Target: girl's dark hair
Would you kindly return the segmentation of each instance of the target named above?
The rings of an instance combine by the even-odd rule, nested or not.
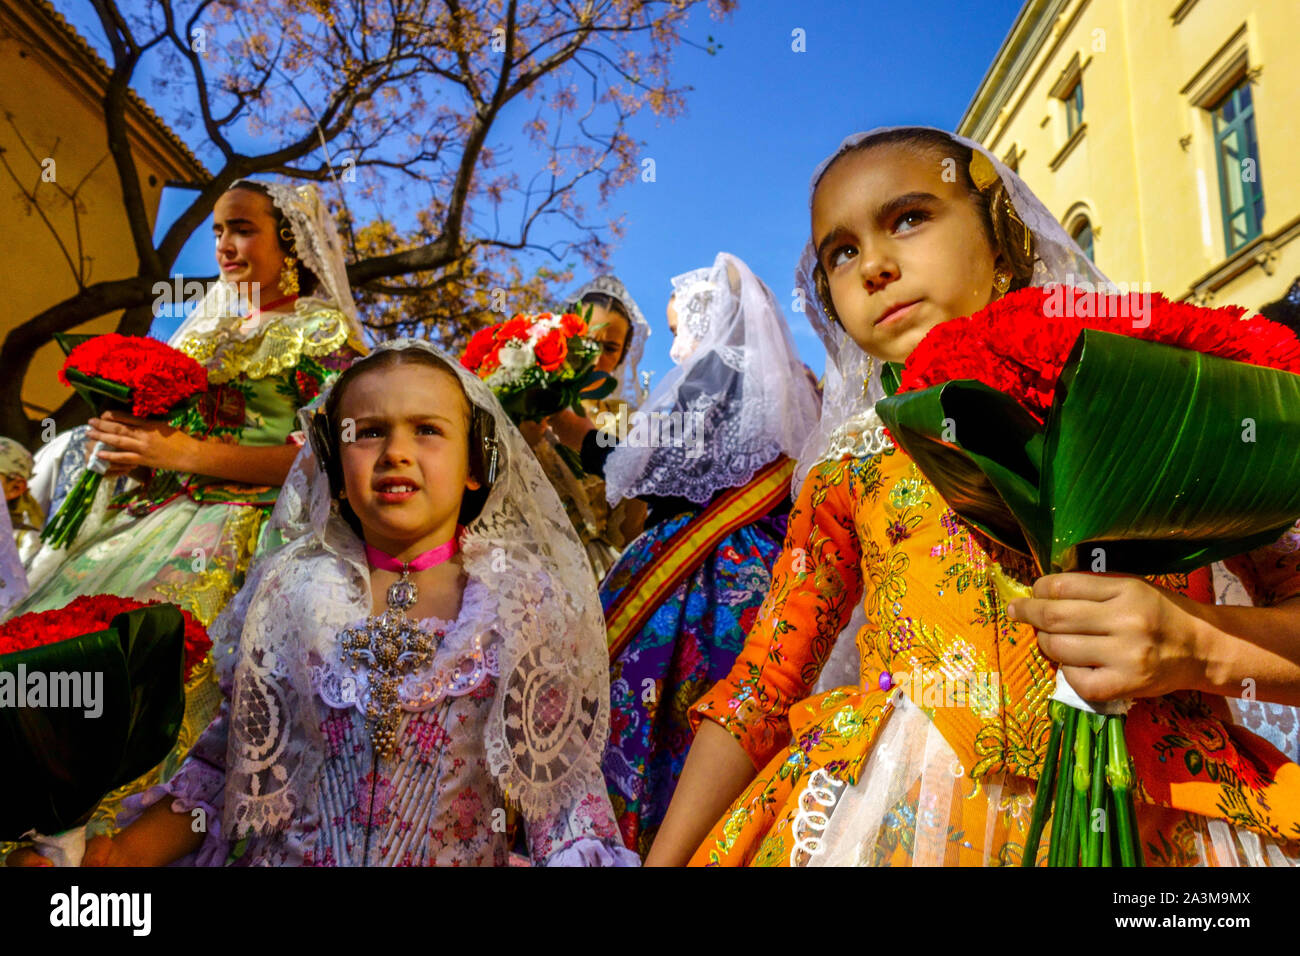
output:
[[[1000,179],[985,191],[980,191],[971,178],[970,169],[974,151],[938,129],[905,128],[887,131],[867,137],[836,155],[818,179],[818,185],[828,170],[846,156],[884,146],[898,146],[911,149],[939,163],[953,158],[958,182],[964,187],[976,209],[990,245],[1011,271],[1012,278],[1008,291],[1014,291],[1030,285],[1036,256],[1033,235],[1028,236],[1029,254],[1025,253],[1027,228],[1009,213],[1010,197],[1005,185]],[[814,266],[814,278],[817,294],[825,311],[835,322],[840,323],[831,298],[827,277],[819,259]]]
[[[1258,310],[1261,315],[1275,322],[1285,325],[1300,336],[1300,277],[1297,277],[1285,295],[1278,299],[1263,306]]]
[[[340,411],[342,400],[349,386],[363,373],[406,365],[423,365],[451,376],[464,393],[457,373],[439,357],[422,348],[379,350],[354,362],[336,381],[321,410],[312,419],[310,437],[313,449],[327,474],[332,498],[338,499],[344,488],[340,449],[343,424]],[[488,478],[488,445],[496,439],[495,420],[490,412],[474,404],[466,394],[465,398],[470,410],[468,434],[469,473],[480,482],[480,489],[465,489],[457,523],[467,525],[478,518],[491,490]],[[364,538],[362,526],[345,498],[340,503],[340,513],[360,538]],[[497,454],[503,457],[506,451],[502,447]],[[498,467],[498,474],[504,467],[503,461]]]
[[[617,314],[626,320],[628,327],[628,333],[623,344],[617,364],[621,365],[632,343],[636,328],[628,309],[619,299],[607,293],[596,291],[591,291],[582,296],[578,301],[577,305],[591,305],[600,307]]]
[[[276,204],[264,184],[253,181],[238,181],[226,191],[245,190],[256,192],[266,197],[270,204],[277,239],[280,249],[286,256],[293,255],[296,261],[294,266],[298,279],[300,296],[310,296],[320,285],[320,280],[311,269],[306,266],[296,249],[293,239],[286,240],[283,233],[287,230],[292,236],[292,230],[284,213]]]

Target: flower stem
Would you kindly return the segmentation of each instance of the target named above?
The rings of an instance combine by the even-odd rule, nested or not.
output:
[[[1037,785],[1030,826],[1027,834],[1021,866],[1035,867],[1042,831],[1052,807],[1052,799],[1062,734],[1065,722],[1065,705],[1053,699],[1049,704],[1049,712],[1051,719],[1051,731],[1043,765]]]
[[[1076,722],[1075,750],[1073,774],[1073,824],[1068,832],[1069,840],[1067,847],[1067,866],[1079,866],[1081,854],[1086,848],[1089,829],[1088,804],[1092,774],[1091,758],[1093,733],[1089,715],[1081,714]]]
[[[1135,810],[1132,794],[1132,771],[1123,731],[1124,718],[1117,718],[1109,722],[1107,729],[1108,737],[1108,751],[1107,778],[1114,795],[1118,831],[1118,847],[1122,865],[1128,867],[1143,866],[1140,842],[1136,830]]]
[[[1116,816],[1114,808],[1115,804],[1113,792],[1108,788],[1104,791],[1105,817],[1107,826],[1101,840],[1101,855],[1100,866],[1105,867],[1113,867],[1113,849],[1117,827],[1115,823]]]
[[[1101,864],[1103,843],[1108,840],[1111,821],[1106,811],[1104,770],[1107,747],[1106,724],[1113,718],[1102,715],[1094,715],[1090,718],[1093,734],[1093,742],[1091,758],[1092,775],[1089,799],[1087,840],[1084,866],[1096,867]]]
[[[1071,822],[1071,802],[1067,796],[1073,774],[1074,756],[1074,738],[1080,711],[1066,705],[1054,800],[1054,809],[1049,848],[1049,866],[1054,867],[1068,865],[1063,861]]]
[[[84,471],[55,514],[42,532],[41,538],[49,543],[52,548],[60,548],[66,546],[74,539],[91,507],[103,476],[89,469]]]

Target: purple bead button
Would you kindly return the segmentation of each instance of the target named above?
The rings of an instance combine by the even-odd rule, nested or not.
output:
[[[891,674],[887,671],[882,671],[878,682],[879,688],[883,691],[888,691],[892,685],[892,679]]]

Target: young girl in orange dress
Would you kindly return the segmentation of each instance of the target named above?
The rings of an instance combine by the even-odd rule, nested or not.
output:
[[[1057,281],[1105,281],[1018,177],[973,143],[936,130],[901,127],[852,137],[816,172],[811,203],[812,238],[801,265],[801,284],[828,321],[813,320],[830,350],[822,426],[800,461],[806,473],[770,590],[734,669],[692,709],[698,732],[648,865],[1015,865],[1022,861],[1034,790],[1049,736],[1048,704],[1057,668],[1090,701],[1136,698],[1125,729],[1137,776],[1138,824],[1147,864],[1292,865],[1300,861],[1300,768],[1263,739],[1233,724],[1225,699],[1253,680],[1259,699],[1295,704],[1300,692],[1300,527],[1270,546],[1227,562],[1251,593],[1255,607],[1214,606],[1208,570],[1160,579],[1068,573],[1033,579],[1032,565],[969,528],[884,431],[872,405],[882,395],[875,360],[903,361],[932,326],[974,312],[1011,289]],[[807,697],[833,646],[859,604],[866,623],[842,638],[856,641],[861,657],[858,685]],[[1033,583],[1033,597],[1006,601],[1016,582]],[[971,177],[972,158],[997,178]]]

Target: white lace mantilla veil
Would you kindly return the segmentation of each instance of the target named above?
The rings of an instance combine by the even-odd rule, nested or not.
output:
[[[566,301],[571,304],[579,303],[583,296],[595,292],[610,296],[624,306],[631,319],[631,341],[623,358],[615,372],[619,385],[608,398],[624,403],[634,410],[646,400],[649,391],[641,384],[639,365],[652,330],[641,309],[629,293],[624,283],[614,275],[601,275],[590,281],[575,291]]]
[[[798,356],[781,308],[771,290],[738,258],[723,251],[711,266],[674,277],[679,338],[689,334],[697,344],[662,381],[639,410],[644,429],[639,435],[630,426],[628,439],[612,451],[605,466],[606,492],[609,503],[645,495],[682,497],[703,506],[720,490],[743,485],[781,453],[795,458],[818,417],[818,396]]]
[[[838,323],[833,322],[822,308],[813,277],[817,254],[811,237],[803,250],[796,272],[796,286],[801,290],[805,313],[828,352],[824,381],[821,418],[802,449],[793,479],[793,494],[795,498],[811,470],[820,462],[849,456],[866,457],[881,451],[889,439],[878,429],[884,425],[874,410],[875,402],[886,396],[881,379],[882,363],[871,358]],[[1098,286],[1108,281],[1072,240],[1063,227],[1020,177],[975,141],[945,132],[951,139],[987,156],[1006,188],[1017,213],[1033,234],[1036,254],[1031,285],[1087,282]],[[850,639],[838,640],[816,686],[816,691],[860,683],[857,650],[852,638],[866,622],[864,610],[859,606],[843,634]],[[843,153],[870,137],[902,129],[927,127],[884,127],[846,137],[835,152],[816,167],[809,185],[809,210],[817,186],[826,169]]]
[[[295,305],[295,315],[321,307],[337,308],[347,319],[354,343],[364,343],[362,329],[347,277],[342,243],[333,219],[317,188],[311,184],[294,185],[250,180],[236,180],[228,189],[251,183],[266,190],[275,206],[285,216],[294,237],[295,256],[319,278],[319,286],[311,295],[300,297]],[[199,304],[169,339],[167,343],[177,348],[185,339],[206,337],[218,332],[233,334],[246,318],[233,287],[222,278],[212,284]]]
[[[404,339],[379,344],[377,350],[420,348],[435,354],[454,370],[472,403],[492,414],[499,444],[497,476],[479,517],[469,525],[460,542],[464,570],[488,599],[479,609],[488,666],[499,679],[483,742],[489,767],[507,797],[528,817],[556,811],[587,792],[604,792],[600,763],[608,732],[609,690],[604,620],[586,555],[557,497],[526,444],[487,386],[444,352],[424,340]],[[364,545],[340,515],[310,443],[299,454],[275,506],[267,531],[279,544],[255,560],[244,586],[211,628],[218,673],[231,701],[225,820],[227,834],[266,834],[286,828],[315,798],[315,784],[325,747],[313,694],[313,672],[343,670],[338,632],[373,614]],[[329,394],[328,388],[299,414],[304,431]],[[417,685],[423,674],[406,678]]]

